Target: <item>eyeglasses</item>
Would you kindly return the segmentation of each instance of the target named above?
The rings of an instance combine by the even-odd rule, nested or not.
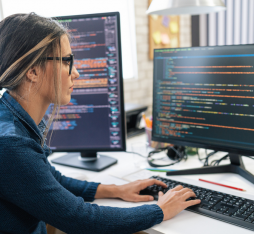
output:
[[[62,57],[62,60],[63,61],[70,61],[70,66],[69,64],[70,68],[69,71],[69,75],[71,75],[72,70],[74,62],[74,55],[72,54],[70,54],[70,57]],[[53,59],[57,60],[60,60],[61,58],[59,57],[48,57],[45,59],[50,60],[55,60]]]

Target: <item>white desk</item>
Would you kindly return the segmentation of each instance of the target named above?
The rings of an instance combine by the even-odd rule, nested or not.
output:
[[[160,233],[181,234],[189,233],[187,234],[221,234],[229,233],[232,234],[249,234],[253,232],[251,231],[210,218],[187,211],[182,211],[182,212],[170,220],[161,223],[146,231],[152,234],[154,230]],[[193,175],[172,177],[173,179],[215,190],[222,192],[228,193],[233,195],[240,196],[254,200],[254,185],[243,178],[235,174],[228,173],[226,174]],[[101,172],[95,172],[72,168],[53,164],[56,169],[58,170],[64,175],[72,177],[83,176],[85,180],[100,182],[104,184],[112,184],[112,182],[119,185],[128,182],[110,176],[111,173],[115,173],[120,170],[125,171],[136,169],[133,162],[133,155],[121,152],[114,153],[112,152],[104,152],[104,154],[118,159],[118,163]],[[123,201],[116,199],[98,199],[94,202],[99,205],[103,205],[117,207],[128,207],[139,206],[139,205],[156,203],[156,201],[144,203],[132,203]],[[184,161],[170,167],[173,169],[184,169],[197,167],[201,167],[202,163],[198,160],[197,156],[189,156],[188,160],[184,162]],[[235,190],[198,181],[198,178],[201,178],[226,184],[242,188],[247,190],[247,192],[242,192]],[[243,157],[244,164],[248,170],[254,174],[254,160]],[[130,147],[133,142],[145,142],[145,135],[141,135],[141,136],[133,138],[127,141],[127,150],[130,150]],[[62,153],[56,153],[49,157],[49,161],[62,155]],[[153,173],[161,176],[165,176],[165,173]],[[142,157],[136,156],[142,161]],[[142,165],[146,165],[145,160]],[[227,165],[228,161],[223,162]]]

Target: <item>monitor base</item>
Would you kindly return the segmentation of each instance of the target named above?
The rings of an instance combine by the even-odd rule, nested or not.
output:
[[[236,154],[228,154],[229,158],[230,158],[231,164],[227,165],[215,166],[210,166],[199,168],[183,170],[168,172],[167,173],[168,176],[179,175],[187,175],[202,174],[206,174],[225,173],[233,173],[241,175],[241,176],[249,181],[254,184],[254,175],[247,171],[244,166],[241,156]]]
[[[100,155],[92,161],[84,161],[81,156],[80,158],[80,153],[69,153],[65,155],[56,159],[52,160],[52,163],[60,164],[60,165],[72,167],[82,169],[93,171],[97,171],[98,172],[103,170],[117,163],[117,159],[113,158],[108,156]]]

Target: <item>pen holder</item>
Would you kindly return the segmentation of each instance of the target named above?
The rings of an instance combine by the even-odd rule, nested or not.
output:
[[[153,141],[152,140],[152,129],[147,127],[145,129],[146,133],[146,135],[148,146],[149,146],[155,149],[162,148],[170,145],[172,144],[159,142]]]

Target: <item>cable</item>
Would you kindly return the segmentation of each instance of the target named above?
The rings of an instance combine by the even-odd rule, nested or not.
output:
[[[206,153],[206,158],[204,163],[204,167],[207,166],[209,166],[209,157],[210,157],[219,151],[214,151],[210,153],[207,155],[207,150],[205,151]]]
[[[227,159],[228,157],[228,155],[223,156],[222,158],[215,160],[214,159],[211,163],[211,167],[213,165],[214,166],[218,166],[220,162]]]
[[[200,162],[202,162],[202,160],[206,160],[206,156],[205,158],[200,158],[200,156],[198,148],[197,149],[197,154]]]
[[[226,158],[230,155],[226,155],[221,158],[217,160],[213,160],[215,161],[214,166],[219,166],[220,162],[226,159],[228,159]],[[254,160],[253,156],[240,155],[246,157],[247,157]]]
[[[171,146],[167,146],[167,147],[156,149],[158,150],[151,151],[148,155],[148,156],[141,155],[140,153],[128,151],[125,151],[126,153],[135,154],[143,158],[147,158],[150,165],[154,167],[159,167],[170,166],[175,164],[179,162],[184,159],[186,162],[188,156],[184,151],[184,154],[183,155],[179,153],[179,151],[175,149],[175,148]],[[179,157],[179,159],[177,161],[170,164],[164,165],[158,165],[153,163],[154,159],[148,159],[153,155],[157,153],[159,153],[165,150],[168,150],[169,148],[175,151],[175,152]],[[214,160],[209,164],[209,158],[213,155],[217,153],[219,151],[214,151],[208,154],[207,153],[207,149],[205,149],[206,155],[206,157],[205,158],[201,158],[199,152],[197,148],[197,153],[199,161],[202,162],[202,160],[205,160],[204,164],[204,168],[206,166],[219,166],[220,162],[227,159],[228,157],[228,155],[226,155],[219,159],[215,160]],[[254,156],[248,156],[242,155],[245,157],[247,157],[254,160]]]
[[[141,157],[146,158],[148,157],[146,156],[144,156],[136,152],[126,151],[125,152],[125,153],[136,154]]]
[[[168,146],[166,147],[160,148],[156,150],[152,151],[148,154],[148,158],[147,159],[150,166],[155,167],[161,167],[170,166],[175,164],[179,162],[184,159],[187,160],[187,156],[185,152],[185,148],[183,148],[182,152],[179,152],[179,150],[177,150],[173,147],[172,146]],[[153,163],[156,159],[151,158],[153,154],[159,153],[165,150],[169,150],[170,149],[174,150],[176,154],[178,157],[177,161],[174,162],[169,164],[164,165],[158,164]]]

